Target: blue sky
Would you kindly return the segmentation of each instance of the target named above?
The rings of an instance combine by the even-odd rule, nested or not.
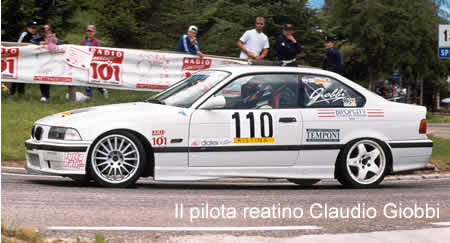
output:
[[[310,6],[313,8],[321,8],[324,4],[324,0],[309,0]]]
[[[310,6],[313,8],[321,8],[324,4],[324,0],[309,0]],[[442,9],[448,11],[450,10],[450,5],[449,7],[450,3],[449,0],[445,0],[443,4]]]

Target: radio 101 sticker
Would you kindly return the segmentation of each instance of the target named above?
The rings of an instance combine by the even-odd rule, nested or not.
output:
[[[1,65],[2,79],[17,79],[18,69],[19,48],[1,48]]]
[[[123,69],[124,51],[120,51],[116,50],[101,48],[92,48],[88,49],[93,53],[93,59],[92,57],[91,67],[89,70],[89,78],[88,82],[92,84],[99,84],[115,86],[122,86],[123,82]]]

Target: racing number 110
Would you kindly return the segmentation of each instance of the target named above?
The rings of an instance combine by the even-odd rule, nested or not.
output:
[[[273,137],[273,120],[271,114],[267,112],[264,112],[260,114],[261,137]],[[253,112],[249,112],[246,116],[247,119],[249,119],[250,125],[250,137],[255,137],[255,125],[254,114]],[[232,119],[235,119],[236,129],[236,137],[239,138],[241,137],[240,126],[240,115],[237,111],[232,115]],[[267,119],[268,120],[269,128],[269,133],[266,135],[265,123]]]

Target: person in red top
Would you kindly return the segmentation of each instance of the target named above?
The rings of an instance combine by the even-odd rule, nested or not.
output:
[[[93,25],[88,25],[86,31],[86,36],[82,41],[82,45],[87,46],[101,46],[97,39],[95,38],[96,32],[96,27]],[[88,86],[85,87],[86,94],[87,96],[92,97],[92,88]],[[98,88],[99,92],[106,98],[108,94],[106,89],[102,88]]]

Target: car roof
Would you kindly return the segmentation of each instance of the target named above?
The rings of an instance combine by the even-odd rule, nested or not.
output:
[[[320,74],[330,76],[334,76],[338,75],[338,74],[321,69],[313,67],[304,66],[294,67],[273,66],[261,65],[241,65],[237,66],[218,68],[210,68],[213,70],[221,70],[230,72],[234,75],[238,75],[248,73],[253,73],[258,72],[256,73],[275,72],[280,72],[293,73],[291,72],[300,73],[298,72]]]

